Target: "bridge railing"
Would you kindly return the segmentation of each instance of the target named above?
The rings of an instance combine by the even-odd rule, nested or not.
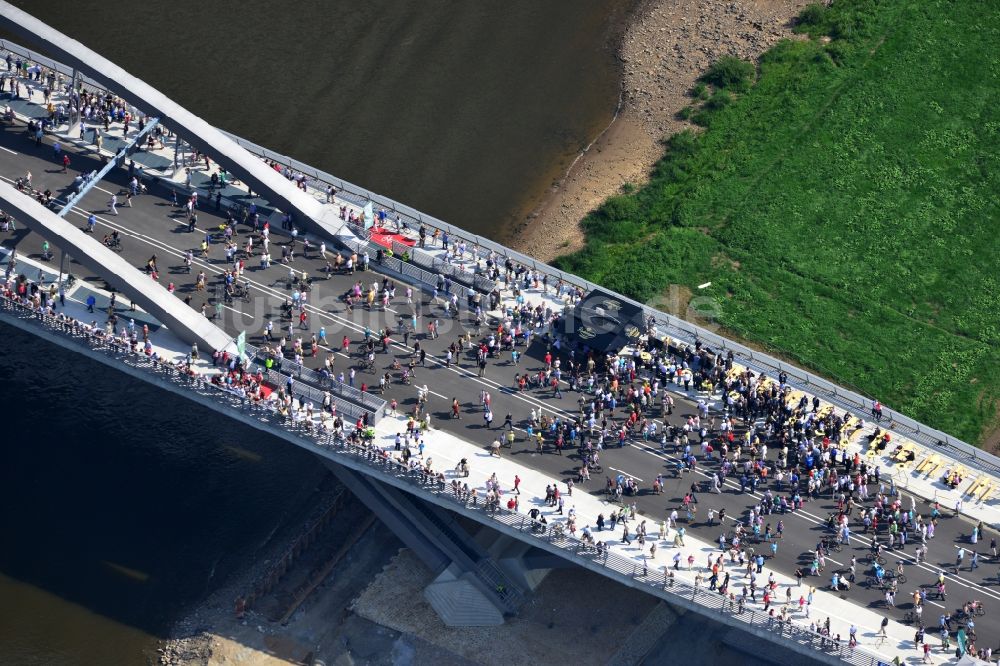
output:
[[[157,361],[117,339],[94,330],[88,331],[79,323],[51,315],[11,298],[0,296],[0,312],[46,329],[93,351],[101,352],[132,368],[149,373],[183,388],[185,392],[221,406],[223,411],[237,411],[291,434],[304,446],[365,471],[373,476],[398,487],[405,487],[418,496],[433,496],[437,503],[503,531],[520,533],[521,538],[612,578],[646,590],[671,602],[700,609],[734,625],[744,624],[764,632],[776,641],[791,641],[803,647],[856,666],[875,666],[882,658],[878,654],[817,633],[801,625],[755,609],[743,609],[729,597],[677,578],[667,566],[652,567],[573,537],[562,529],[545,526],[523,514],[486,501],[483,497],[457,497],[448,482],[439,480],[436,475],[409,467],[380,448],[369,444],[355,444],[336,433],[325,431],[311,422],[280,413],[268,402],[254,402],[236,392],[208,381],[201,375],[192,375],[167,362]],[[498,586],[496,593],[501,596],[515,593]]]
[[[400,217],[411,226],[422,224],[449,234],[452,238],[465,240],[471,252],[478,257],[485,257],[491,254],[547,275],[586,292],[600,286],[578,276],[568,273],[488,239],[454,226],[401,203],[233,134],[220,130],[249,152],[286,166],[310,178],[320,190],[331,184],[338,190],[338,197],[362,206],[369,202]],[[667,335],[684,344],[693,345],[699,342],[715,350],[732,351],[738,362],[756,371],[775,376],[782,371],[788,374],[790,385],[807,391],[827,402],[860,418],[869,418],[874,400],[857,392],[769,355],[723,337],[704,328],[626,297],[620,298],[642,308],[646,316],[654,317],[659,335]],[[968,466],[1000,477],[1000,458],[883,405],[883,412],[891,417],[885,420],[887,427],[917,443],[938,449]],[[0,53],[5,51],[19,55],[69,77],[73,69],[29,49],[8,41],[0,41]],[[434,274],[425,271],[412,277],[432,286],[437,283]],[[84,84],[99,91],[105,89],[86,76],[79,75]],[[399,267],[387,266],[398,273],[408,275],[407,264],[401,262]]]
[[[360,457],[370,465],[395,478],[445,500],[463,513],[471,512],[491,523],[498,523],[516,530],[526,537],[556,547],[561,555],[591,569],[597,569],[611,578],[628,579],[634,586],[643,587],[669,601],[678,602],[678,598],[770,633],[857,666],[874,666],[883,658],[862,647],[850,647],[846,641],[838,641],[790,621],[782,621],[779,616],[752,609],[740,609],[738,602],[718,592],[686,582],[672,575],[667,566],[652,566],[597,547],[569,535],[564,531],[557,532],[521,513],[498,506],[488,506],[482,496],[474,500],[460,499],[453,493],[449,482],[442,483],[418,469],[412,469],[386,455],[375,447],[358,446],[341,439],[331,438],[325,446]]]

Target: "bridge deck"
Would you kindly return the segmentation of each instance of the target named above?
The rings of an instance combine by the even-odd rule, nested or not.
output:
[[[291,267],[315,278],[309,297],[309,328],[301,330],[304,337],[324,325],[328,341],[318,357],[305,359],[315,369],[328,354],[335,358],[335,372],[356,370],[355,385],[375,386],[393,358],[408,362],[416,339],[427,353],[426,365],[416,368],[416,385],[429,385],[433,431],[427,438],[426,456],[434,457],[437,468],[452,467],[458,457],[468,457],[481,493],[484,478],[496,470],[502,487],[509,491],[515,472],[524,479],[521,511],[539,503],[545,483],[572,478],[579,464],[574,455],[557,456],[551,448],[539,455],[525,441],[523,426],[532,409],[568,419],[576,413],[577,395],[564,387],[564,399],[556,398],[550,390],[510,391],[515,373],[538,370],[544,349],[540,341],[530,346],[520,365],[491,361],[485,377],[478,377],[473,357],[465,351],[447,368],[443,360],[446,347],[471,326],[466,310],[454,321],[427,294],[413,290],[422,315],[407,345],[396,335],[388,353],[378,353],[376,373],[361,369],[356,349],[366,327],[374,331],[387,326],[395,333],[400,316],[408,320],[413,314],[400,283],[388,312],[357,307],[348,313],[340,297],[359,279],[364,285],[382,277],[371,272],[325,276],[320,270],[324,264],[314,250],[308,258],[297,257]],[[227,265],[220,245],[211,245],[208,258],[200,258],[199,246],[204,234],[224,221],[211,206],[200,211],[198,230],[188,234],[184,213],[170,204],[160,189],[134,199],[132,208],[119,207],[119,216],[110,215],[106,203],[111,194],[126,186],[125,173],[117,171],[66,218],[82,227],[91,211],[98,216],[98,236],[116,229],[124,236],[124,257],[140,268],[152,254],[157,254],[161,283],[174,282],[178,297],[191,297],[191,307],[214,313],[213,289],[197,290],[193,278],[204,270],[212,288]],[[629,442],[624,448],[607,450],[601,455],[605,470],[639,479],[643,492],[631,499],[653,524],[664,517],[664,507],[677,507],[692,479],[667,482],[664,495],[653,495],[648,489],[654,477],[673,468],[676,457],[644,442]],[[65,175],[52,159],[51,139],[38,148],[24,136],[22,124],[0,131],[0,175],[9,181],[31,170],[35,188],[64,192],[77,172],[88,172],[100,166],[94,155],[73,150],[71,173]],[[252,343],[265,344],[261,329],[271,320],[277,329],[297,324],[283,317],[280,306],[289,293],[285,286],[289,268],[278,263],[264,270],[255,258],[247,263],[253,301],[225,306],[222,324],[233,336],[245,328]],[[808,502],[805,509],[783,517],[787,527],[776,556],[766,566],[787,582],[796,568],[803,567],[823,532],[822,522],[834,505],[826,498]],[[896,608],[885,612],[897,620],[912,607],[906,596],[918,585],[931,585],[940,569],[953,563],[955,546],[964,543],[972,525],[966,518],[947,516],[939,523],[928,564],[907,564],[909,583],[900,589]],[[833,632],[846,638],[849,621],[862,623],[861,644],[871,643],[876,621],[868,607],[882,613],[882,594],[858,584],[846,602],[826,593],[817,594],[812,618],[833,617]],[[758,502],[761,494],[742,493],[730,482],[721,494],[702,494],[698,521],[688,526],[690,539],[683,553],[694,552],[700,568],[720,530],[703,522],[708,508],[725,508],[729,517],[743,518],[747,507]],[[951,600],[940,603],[930,600],[924,623],[936,626],[936,615],[970,598],[983,599],[990,612],[1000,608],[993,566],[948,576]],[[598,511],[608,516],[613,508],[602,504],[603,477],[596,477],[567,499],[566,510],[575,505],[579,514],[577,526],[592,525]],[[499,461],[486,455],[485,448],[498,433],[507,413],[512,413],[519,440]],[[21,230],[3,235],[3,243],[23,254],[38,254],[41,240]],[[394,379],[384,397],[396,400],[404,412],[416,403],[416,386],[403,386]],[[492,430],[485,427],[478,398],[482,390],[491,392],[495,420]],[[862,560],[867,540],[854,537],[855,547],[828,559],[836,565],[847,565],[852,553]],[[677,424],[695,411],[692,401],[676,390],[678,406],[669,422]],[[994,611],[979,621],[980,636],[997,636],[998,616]],[[433,340],[426,335],[426,323],[435,318],[441,322],[441,336]],[[912,630],[893,625],[893,639],[899,644],[912,638]],[[378,426],[382,436],[389,437],[399,421],[387,418]],[[183,256],[189,249],[195,252],[193,272],[185,273]],[[661,566],[672,554],[668,537],[657,556]],[[462,419],[449,418],[452,398],[461,402]],[[831,567],[820,578],[807,578],[804,583],[826,587]],[[99,282],[99,277],[75,265],[77,276]],[[617,550],[639,562],[635,544]],[[527,289],[527,301],[540,302],[543,296],[537,289]],[[348,336],[353,353],[340,351],[340,339]],[[279,244],[286,241],[274,236],[271,254],[280,256]],[[926,516],[930,507],[921,499],[917,506]],[[539,506],[549,519],[556,519],[551,508]],[[246,241],[247,229],[241,226],[240,241]],[[859,578],[863,580],[865,567],[858,565]]]

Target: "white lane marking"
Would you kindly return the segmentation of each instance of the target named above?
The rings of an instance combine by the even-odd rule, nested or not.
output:
[[[644,480],[630,473],[620,469],[609,466],[609,469],[619,472],[623,474],[640,482]]]
[[[4,151],[13,155],[18,155],[18,153],[5,147],[1,146],[0,145],[0,150],[4,150]]]

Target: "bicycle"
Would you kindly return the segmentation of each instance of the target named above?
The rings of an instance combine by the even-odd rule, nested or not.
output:
[[[960,616],[964,618],[985,616],[986,611],[982,603],[977,601],[973,604],[966,604],[971,607],[967,610],[963,607]]]
[[[248,285],[244,284],[236,284],[233,289],[232,296],[231,294],[232,299],[239,299],[246,303],[251,303],[251,293]]]
[[[833,540],[835,541],[825,541],[823,545],[825,549],[829,552],[841,552],[843,549],[843,545],[839,541]]]

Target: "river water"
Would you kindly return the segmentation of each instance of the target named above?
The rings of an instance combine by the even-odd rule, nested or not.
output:
[[[633,3],[608,0],[520,0],[464,2],[391,0],[210,3],[186,1],[93,6],[87,3],[14,2],[142,78],[218,126],[476,232],[495,237],[534,206],[580,150],[610,122],[618,99],[617,36]],[[297,489],[308,489],[319,473],[306,453],[113,370],[4,325],[5,354],[0,355],[4,422],[4,457],[0,473],[0,515],[6,528],[0,551],[0,664],[142,664],[175,618],[250,561],[295,502]]]
[[[616,56],[620,32],[636,0],[479,0],[470,3],[451,0],[300,0],[294,4],[248,0],[237,3],[145,2],[96,9],[88,3],[42,3],[14,0],[19,5],[143,79],[218,126],[471,231],[494,237],[535,205],[576,156],[611,121],[618,101],[619,67]]]
[[[5,531],[0,557],[0,664],[102,664],[143,663],[144,653],[184,607],[202,597],[228,575],[246,565],[282,521],[290,505],[324,476],[306,452],[115,370],[6,325],[1,329],[7,353],[0,356],[0,374],[4,379],[4,456],[0,480],[0,514]]]

